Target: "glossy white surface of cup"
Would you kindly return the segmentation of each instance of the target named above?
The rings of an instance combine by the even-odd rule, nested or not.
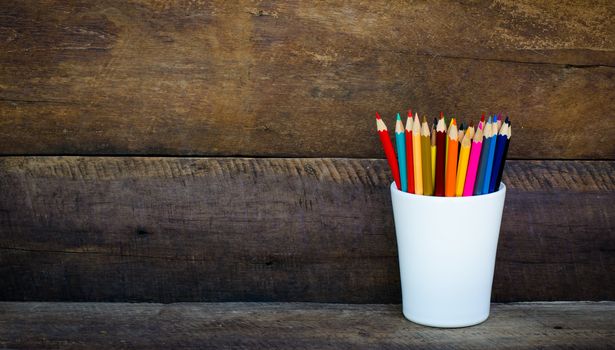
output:
[[[498,239],[506,191],[505,185],[501,183],[499,190],[490,194],[464,197],[441,197],[417,195],[399,191],[393,182],[391,189],[399,259],[402,294],[403,313],[406,318],[416,323],[436,327],[462,327],[474,325],[485,321],[489,315],[491,292]]]

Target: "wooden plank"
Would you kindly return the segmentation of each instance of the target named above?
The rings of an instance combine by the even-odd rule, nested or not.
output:
[[[391,123],[395,112],[411,107],[433,116],[442,111],[462,118],[477,118],[480,112],[506,111],[513,117],[517,132],[510,150],[510,158],[535,159],[615,159],[615,125],[594,116],[613,119],[612,102],[615,98],[615,37],[615,2],[566,4],[529,1],[479,1],[461,4],[446,2],[428,4],[382,1],[254,3],[250,1],[165,2],[155,1],[36,1],[8,0],[0,8],[0,154],[165,155],[225,155],[301,157],[383,157],[374,130],[373,111],[378,110]],[[590,132],[569,133],[579,119]],[[554,131],[554,125],[562,125],[565,131]],[[326,120],[335,126],[323,126]]]
[[[1,157],[0,164],[0,300],[105,301],[299,301],[365,303],[392,303],[400,301],[397,255],[385,160],[333,159],[74,157]],[[509,185],[502,226],[493,295],[495,301],[558,300],[615,300],[615,231],[611,210],[615,205],[615,161],[509,161],[504,180]]]
[[[289,349],[306,348],[329,349],[396,349],[411,347],[426,349],[561,349],[612,349],[615,345],[615,302],[601,302],[493,304],[490,318],[482,324],[472,327],[456,329],[439,329],[420,326],[402,318],[400,305],[370,305],[285,303],[243,303],[133,304],[111,303],[14,303],[2,302],[0,306],[0,346],[12,349],[55,349],[60,348],[83,349],[167,349],[171,348],[194,349],[247,348],[252,349]]]

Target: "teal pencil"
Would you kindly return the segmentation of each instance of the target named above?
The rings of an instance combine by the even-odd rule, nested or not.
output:
[[[492,128],[492,120],[491,115],[483,130],[483,141],[476,178],[474,189],[474,195],[478,195],[482,194],[483,183],[484,181],[486,168],[487,164],[487,160],[489,152],[490,143],[493,137]]]
[[[489,189],[491,178],[493,166],[495,150],[497,143],[497,125],[498,119],[497,115],[494,115],[492,125],[492,134],[493,134],[489,143],[489,149],[486,167],[484,179],[482,186],[482,194],[486,194],[489,193]]]
[[[401,190],[404,192],[407,192],[407,176],[406,155],[405,136],[404,127],[400,117],[399,112],[396,119],[395,134],[397,152],[397,157],[399,166],[401,186]]]

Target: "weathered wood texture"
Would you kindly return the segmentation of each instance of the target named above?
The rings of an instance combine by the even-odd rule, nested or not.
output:
[[[319,159],[273,159],[94,157],[0,157],[0,300],[129,301],[308,301],[362,303],[391,303],[400,301],[397,255],[385,160]],[[497,261],[493,296],[495,301],[558,300],[615,300],[615,230],[611,212],[615,205],[615,161],[509,161],[504,179],[508,190]]]
[[[570,3],[502,0],[494,1],[416,3],[377,1],[255,3],[251,1],[45,1],[6,0],[0,4],[0,154],[70,154],[191,155],[382,157],[374,130],[373,111],[378,110],[391,121],[394,112],[410,107],[432,115],[442,111],[466,118],[476,117],[482,112],[504,111],[511,114],[517,131],[509,153],[511,158],[536,159],[615,159],[615,107],[615,3],[611,1]],[[584,120],[586,132],[572,133],[579,119]],[[561,132],[554,131],[555,124],[563,127]]]
[[[12,349],[55,349],[59,348],[82,349],[219,349],[223,348],[258,349],[392,349],[409,348],[432,349],[611,349],[615,347],[615,302],[604,302],[493,304],[490,319],[475,327],[455,329],[439,329],[420,326],[403,319],[400,305],[364,305],[284,303],[160,304],[83,303],[5,303],[0,303],[0,347]]]

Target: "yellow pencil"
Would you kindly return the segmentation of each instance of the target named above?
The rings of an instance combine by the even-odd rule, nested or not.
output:
[[[422,172],[421,146],[420,133],[420,123],[417,112],[415,115],[412,126],[412,138],[414,174],[415,190],[415,194],[419,195],[423,195]]]
[[[474,133],[474,129],[471,124],[466,131],[465,135],[462,140],[461,145],[459,160],[457,175],[456,183],[456,187],[455,196],[462,196],[464,188],[465,180],[468,166],[468,162],[471,148],[471,143]]]
[[[430,132],[427,120],[424,115],[421,125],[421,132],[420,136],[421,144],[421,151],[423,182],[423,195],[433,195],[433,185],[431,175],[431,151]]]
[[[431,167],[432,173],[431,171],[432,177],[432,184],[435,184],[435,175],[436,155],[436,132],[435,127],[432,127],[431,134],[431,148],[430,146],[431,152]]]

